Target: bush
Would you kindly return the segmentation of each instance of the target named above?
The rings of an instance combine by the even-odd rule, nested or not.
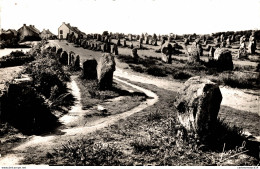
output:
[[[38,94],[32,86],[27,86],[14,84],[10,84],[7,98],[5,102],[1,116],[2,120],[7,122],[25,134],[41,134],[47,131],[53,130],[53,126],[58,125],[57,119],[51,112],[48,105],[46,104],[44,99]]]
[[[213,78],[212,81],[216,82],[216,83],[229,86],[235,88],[250,88],[259,87],[259,78],[257,74],[252,73],[234,72],[226,72],[218,75],[217,79]]]
[[[147,73],[150,75],[161,77],[163,77],[167,76],[166,71],[164,69],[154,65],[150,66],[149,66],[147,70]]]
[[[24,52],[20,51],[16,50],[18,51],[13,51],[8,55],[1,58],[0,59],[0,67],[4,67],[17,66],[22,65],[28,62],[30,62],[34,60],[34,57],[32,56],[26,56]]]
[[[187,79],[193,76],[191,73],[184,71],[178,71],[174,73],[173,74],[173,78],[176,79],[181,79],[182,80]]]
[[[46,58],[39,59],[33,62],[27,67],[26,72],[31,75],[33,79],[33,83],[37,91],[46,97],[47,99],[51,97],[53,99],[58,96],[67,92],[66,82],[69,81],[69,75],[63,71],[62,66],[57,60],[46,57]],[[55,97],[51,94],[52,92],[52,87],[57,86]]]
[[[22,51],[15,50],[17,51],[12,51],[10,54],[10,56],[14,57],[25,56],[25,53]]]
[[[144,73],[145,72],[145,68],[144,68],[141,66],[130,64],[129,66],[135,71],[140,73]]]

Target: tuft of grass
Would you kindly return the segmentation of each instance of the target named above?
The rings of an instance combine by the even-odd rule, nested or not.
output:
[[[69,140],[66,144],[62,144],[60,148],[54,149],[55,153],[48,153],[48,157],[46,157],[50,159],[50,164],[53,165],[67,165],[72,166],[70,165],[85,166],[110,166],[119,165],[120,161],[118,157],[122,156],[123,153],[120,151],[116,144],[110,143],[95,142],[92,140],[79,139],[81,140],[77,140],[77,142],[73,142]]]
[[[147,120],[150,121],[157,121],[161,120],[161,119],[163,116],[160,109],[157,109],[154,113],[152,110],[148,116],[147,115]]]
[[[134,138],[134,139],[131,143],[130,141],[130,145],[134,148],[134,153],[151,153],[152,149],[158,148],[158,145],[151,140],[150,137],[146,138],[138,137],[139,138]]]

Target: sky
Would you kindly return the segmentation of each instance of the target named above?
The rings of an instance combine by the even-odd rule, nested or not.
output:
[[[171,33],[178,34],[194,33],[199,34],[205,34],[224,31],[234,31],[256,29],[260,30],[260,0],[0,0],[0,27],[4,29],[19,29],[24,23],[28,25],[33,25],[41,31],[45,28],[58,35],[58,27],[64,22],[77,27],[82,31],[86,33],[101,33],[106,30],[110,32],[131,33],[135,34],[148,33],[167,34]]]

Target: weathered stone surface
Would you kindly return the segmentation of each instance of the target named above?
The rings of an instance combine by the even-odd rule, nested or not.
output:
[[[179,89],[177,96],[174,102],[174,106],[176,107],[177,111],[177,117],[179,122],[189,131],[196,133],[199,137],[204,138],[213,132],[212,130],[216,122],[222,99],[222,95],[218,85],[214,83],[209,80],[197,76],[189,79],[184,83],[183,87]]]
[[[215,60],[217,64],[217,68],[220,70],[233,70],[233,64],[231,52],[230,50],[222,48],[217,48],[214,53],[214,60]]]
[[[144,37],[146,38],[143,40],[145,40],[145,44],[149,44],[149,40],[148,37]]]
[[[238,58],[248,58],[248,54],[246,49],[246,45],[245,42],[242,42],[240,45],[238,52]]]
[[[251,35],[249,39],[248,52],[249,53],[251,54],[255,54],[256,46],[256,40],[254,36],[255,35]]]
[[[143,38],[140,38],[139,41],[141,45],[143,42]]]
[[[63,50],[62,48],[58,48],[56,51],[56,55],[60,56]]]
[[[123,46],[126,47],[126,39],[124,39],[123,42]]]
[[[61,64],[67,65],[68,61],[68,53],[65,51],[63,51],[60,56],[59,60]]]
[[[246,38],[245,38],[244,34],[241,38],[240,36],[240,44],[245,43]]]
[[[214,54],[215,50],[211,45],[209,52],[209,61],[214,60]]]
[[[75,61],[73,57],[72,59],[73,63],[73,67],[75,70],[79,70],[80,68],[80,57],[81,56],[77,55]]]
[[[120,39],[117,39],[117,44],[116,42],[117,46],[121,46]]]
[[[113,79],[113,73],[115,70],[115,66],[116,66],[114,58],[114,56],[108,53],[104,53],[106,54],[103,54],[98,63],[97,70],[98,82],[100,90],[101,89],[108,89],[112,87]]]
[[[152,43],[153,46],[157,46],[157,39],[154,39]]]
[[[93,80],[97,78],[97,61],[94,59],[91,59],[84,61],[83,66],[83,71],[82,78],[90,80]],[[77,61],[77,58],[76,59]]]
[[[135,48],[133,49],[132,50],[132,57],[134,58],[134,62],[138,62],[137,61],[139,57],[137,52],[138,50],[139,49]]]
[[[72,51],[69,52],[69,53],[67,65],[71,65],[73,62],[72,63],[72,58],[76,57],[75,56],[75,53]]]
[[[194,43],[189,47],[187,49],[188,59],[188,63],[195,63],[200,61],[200,50],[197,46],[197,43],[196,42],[192,42]]]
[[[203,44],[203,45],[207,45],[208,43],[208,41],[206,39]]]
[[[163,44],[161,50],[162,58],[161,58],[163,62],[171,64],[172,62],[172,58],[171,58],[173,50],[173,48],[171,44],[167,42]]]
[[[226,47],[226,41],[222,41],[220,45],[221,49],[222,48]]]
[[[56,46],[54,46],[51,48],[51,52],[56,52]]]
[[[113,46],[112,44],[112,53],[115,53],[113,54],[118,55],[118,47],[115,43]]]
[[[132,42],[130,42],[130,48],[133,49],[134,47]]]
[[[102,52],[109,53],[111,52],[111,45],[109,43],[105,43],[101,45],[101,48]]]
[[[199,51],[199,55],[202,56],[203,56],[203,49],[201,45],[202,44],[197,44],[197,47]]]

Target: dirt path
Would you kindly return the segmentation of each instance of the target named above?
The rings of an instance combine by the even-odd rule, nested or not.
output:
[[[77,101],[68,114],[64,115],[60,120],[67,128],[61,130],[59,134],[50,135],[46,136],[31,136],[28,141],[14,148],[11,153],[1,158],[0,159],[0,165],[5,165],[9,166],[21,164],[21,162],[24,158],[27,153],[36,154],[43,154],[48,152],[52,150],[58,146],[62,143],[66,143],[70,139],[74,138],[78,138],[92,132],[105,127],[112,124],[116,123],[118,120],[123,119],[135,113],[139,112],[148,107],[154,104],[158,101],[158,96],[151,91],[130,83],[115,77],[114,78],[116,81],[122,84],[138,90],[146,94],[149,98],[138,106],[128,111],[118,114],[99,119],[88,124],[76,126],[71,128],[72,127],[67,127],[74,123],[81,124],[77,122],[79,122],[84,116],[88,110],[82,110],[82,106],[80,102],[81,97],[80,96],[80,91],[74,79],[77,78],[74,76],[69,86],[72,90],[72,94],[76,97]],[[129,79],[126,75],[122,77]]]

